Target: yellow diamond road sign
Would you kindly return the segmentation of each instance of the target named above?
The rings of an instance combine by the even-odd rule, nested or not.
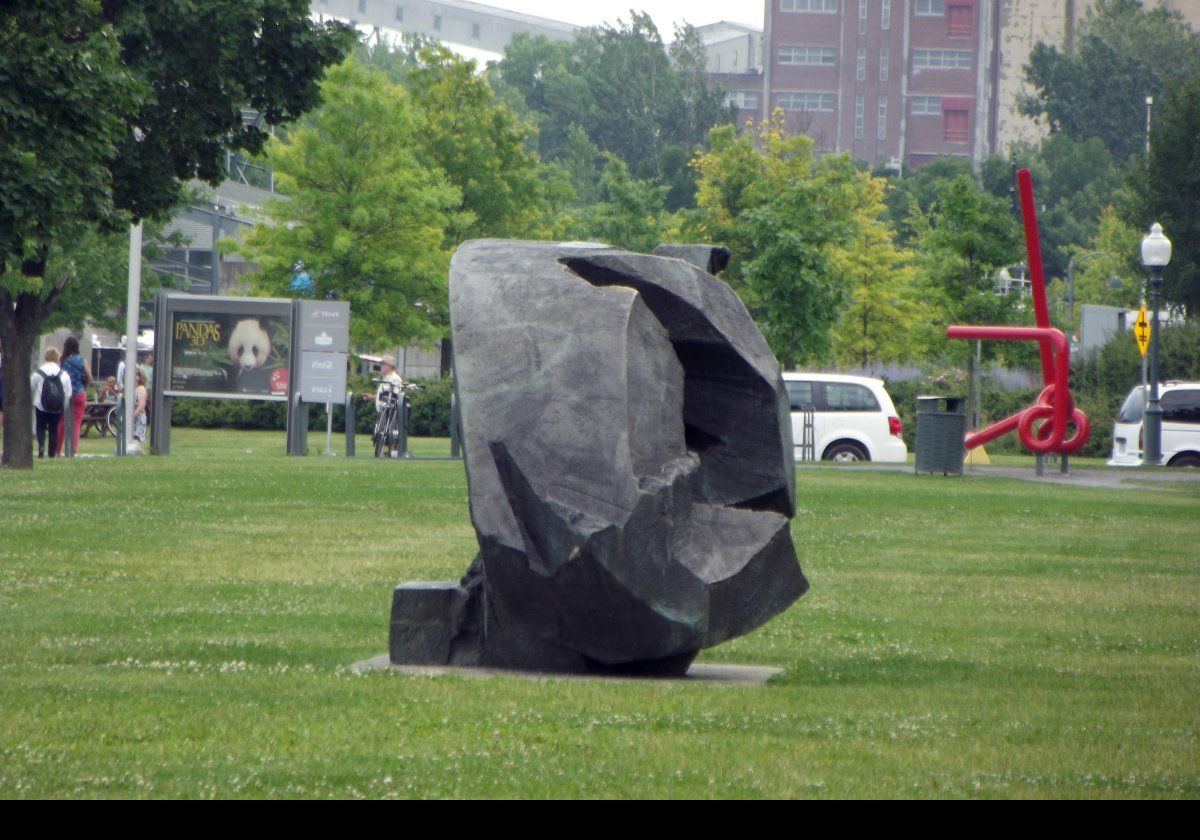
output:
[[[1145,356],[1150,340],[1150,326],[1147,318],[1145,306],[1140,307],[1133,329],[1133,333],[1135,338],[1141,355]]]

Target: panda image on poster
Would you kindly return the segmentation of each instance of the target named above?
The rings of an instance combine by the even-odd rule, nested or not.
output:
[[[286,378],[281,384],[278,371],[282,370],[285,378],[287,370],[271,364],[273,353],[272,338],[268,328],[259,319],[247,318],[236,322],[229,333],[227,351],[230,360],[235,366],[233,376],[234,390],[243,393],[277,393],[286,392]]]

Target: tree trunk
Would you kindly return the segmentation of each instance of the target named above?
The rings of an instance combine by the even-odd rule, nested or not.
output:
[[[0,295],[4,299],[0,308],[0,348],[4,354],[0,374],[3,384],[3,453],[0,457],[0,465],[12,468],[29,468],[33,467],[32,442],[32,425],[33,407],[30,380],[33,346],[43,318],[23,321],[19,307],[15,310],[8,301],[7,295]]]

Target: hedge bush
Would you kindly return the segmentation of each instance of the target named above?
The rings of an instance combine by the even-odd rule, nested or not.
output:
[[[284,402],[198,398],[177,398],[172,403],[172,425],[176,427],[284,430],[286,426],[286,406]],[[450,395],[453,390],[452,378],[413,381],[424,389],[410,394],[409,435],[421,437],[447,437],[450,429]],[[360,398],[363,393],[373,394],[376,387],[367,376],[348,376],[347,389],[355,394],[355,431],[362,434],[371,434],[377,418],[374,400]],[[325,411],[320,407],[309,412],[309,431],[323,431],[326,426]],[[342,435],[345,430],[345,410],[343,404],[334,404],[333,409],[333,430]]]

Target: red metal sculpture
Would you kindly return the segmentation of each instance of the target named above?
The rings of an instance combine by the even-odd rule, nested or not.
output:
[[[1087,416],[1075,407],[1069,389],[1069,345],[1063,333],[1050,325],[1030,170],[1021,168],[1017,174],[1032,290],[1036,327],[966,326],[948,326],[947,337],[954,339],[978,339],[1020,341],[1035,341],[1039,343],[1044,386],[1035,404],[1011,416],[965,436],[965,447],[972,449],[1016,429],[1023,444],[1034,453],[1073,453],[1088,441],[1090,426]],[[1074,425],[1074,432],[1067,437],[1068,424]]]

